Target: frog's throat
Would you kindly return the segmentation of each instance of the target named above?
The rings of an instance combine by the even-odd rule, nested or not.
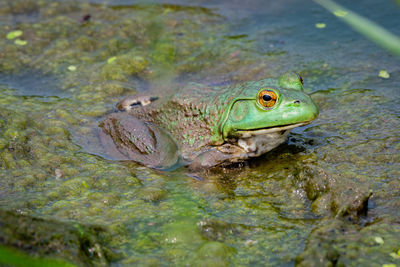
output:
[[[240,138],[248,138],[260,135],[262,135],[277,132],[281,132],[285,131],[290,130],[297,127],[306,125],[310,123],[311,122],[301,122],[303,123],[299,123],[287,125],[278,126],[266,128],[251,130],[237,130],[234,135]]]

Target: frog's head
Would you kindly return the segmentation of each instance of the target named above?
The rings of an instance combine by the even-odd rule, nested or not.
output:
[[[225,140],[233,138],[244,138],[269,133],[287,130],[307,124],[316,118],[319,112],[318,108],[309,95],[303,91],[303,81],[301,77],[295,73],[289,72],[284,74],[277,80],[267,79],[246,84],[246,88],[230,103],[219,123],[219,130]]]

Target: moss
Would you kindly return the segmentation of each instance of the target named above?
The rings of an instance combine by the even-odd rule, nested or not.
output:
[[[143,189],[140,194],[140,198],[146,201],[155,202],[157,202],[163,200],[163,198],[165,198],[167,192],[166,191],[156,187],[150,187],[150,186]]]
[[[17,248],[30,254],[22,254],[15,258],[10,254],[6,258],[2,253],[1,262],[6,263],[12,260],[18,262],[17,264],[22,264],[24,257],[30,258],[35,262],[41,262],[46,263],[46,260],[41,261],[37,256],[57,257],[65,260],[53,261],[55,263],[59,262],[63,266],[69,261],[79,265],[84,264],[95,264],[106,265],[108,260],[105,256],[113,257],[110,250],[102,247],[102,242],[106,237],[104,230],[98,227],[83,226],[78,224],[71,225],[52,220],[46,220],[22,215],[7,211],[0,210],[0,216],[2,223],[0,230],[2,238],[1,243],[9,247]],[[3,245],[0,252],[7,250]]]
[[[68,196],[78,196],[84,194],[87,190],[88,186],[85,181],[85,178],[83,177],[75,177],[75,178],[65,181],[60,189],[62,194],[64,194]]]

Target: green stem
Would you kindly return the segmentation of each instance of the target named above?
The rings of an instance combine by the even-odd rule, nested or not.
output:
[[[363,17],[339,5],[332,1],[328,0],[315,0],[313,1],[322,6],[328,10],[348,24],[354,29],[378,45],[384,48],[389,51],[395,55],[400,56],[400,38],[370,20]]]

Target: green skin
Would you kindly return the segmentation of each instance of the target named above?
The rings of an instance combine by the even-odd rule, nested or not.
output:
[[[284,74],[278,79],[265,79],[255,82],[248,82],[226,87],[211,87],[200,84],[192,83],[170,97],[160,99],[150,104],[150,98],[137,96],[124,99],[116,106],[121,110],[127,111],[110,115],[99,125],[102,129],[100,137],[112,159],[133,160],[155,168],[168,168],[176,164],[181,158],[181,163],[190,165],[191,169],[208,168],[224,163],[241,161],[251,157],[255,157],[267,152],[286,141],[289,131],[295,127],[304,125],[309,123],[318,116],[318,108],[311,98],[303,90],[302,80],[297,74],[289,72]],[[266,89],[273,91],[277,96],[276,104],[269,108],[263,107],[258,100],[259,92]]]

